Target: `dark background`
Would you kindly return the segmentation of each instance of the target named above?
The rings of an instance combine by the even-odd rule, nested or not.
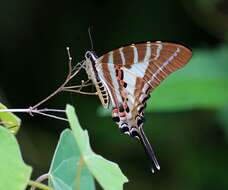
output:
[[[151,1],[153,0],[129,1],[112,0],[108,1],[63,1],[7,0],[0,1],[0,101],[4,103],[10,108],[26,108],[33,105],[53,91],[63,81],[67,71],[67,61],[66,46],[70,46],[74,64],[82,60],[86,51],[91,47],[87,29],[92,26],[92,34],[95,50],[99,56],[108,51],[126,44],[149,40],[154,41],[159,40],[176,42],[187,45],[194,51],[215,51],[222,46],[226,47],[228,36],[228,4],[226,0],[211,1],[207,0],[197,0],[191,1],[177,0]],[[153,176],[149,169],[146,156],[141,146],[138,142],[119,133],[110,117],[102,117],[98,115],[97,109],[100,105],[98,97],[61,93],[44,105],[46,107],[64,109],[67,102],[73,104],[76,109],[83,128],[88,129],[94,150],[106,158],[118,163],[122,170],[129,179],[129,183],[125,185],[125,189],[151,189],[196,190],[203,189],[207,190],[214,189],[224,190],[228,188],[228,146],[227,142],[228,126],[227,104],[207,107],[199,105],[177,111],[175,110],[148,111],[146,115],[148,121],[145,125],[145,131],[153,143],[162,169]],[[34,167],[33,179],[48,171],[52,157],[60,132],[68,126],[65,122],[37,116],[32,117],[25,114],[18,114],[22,120],[22,127],[17,137],[21,146],[24,160]],[[74,83],[86,78],[86,74],[79,74]],[[219,55],[217,59],[211,60],[215,67],[219,67]],[[216,92],[213,85],[204,95]],[[224,81],[224,93],[228,86]],[[214,96],[219,99],[221,94]],[[228,74],[228,69],[223,71]],[[193,60],[188,64],[194,64]],[[228,65],[228,60],[224,60]]]

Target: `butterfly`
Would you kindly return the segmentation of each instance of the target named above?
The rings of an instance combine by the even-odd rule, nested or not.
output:
[[[135,138],[139,139],[150,159],[157,169],[157,170],[161,170],[152,147],[143,130],[144,116],[144,111],[146,107],[146,102],[150,97],[150,93],[170,74],[178,69],[182,68],[190,59],[192,56],[191,50],[179,44],[157,41],[155,42],[149,42],[133,44],[122,47],[109,52],[100,57],[98,57],[94,51],[87,51],[85,54],[85,69],[89,78],[95,86],[101,102],[104,108],[112,107],[112,118],[117,124],[121,132]],[[154,172],[154,166],[150,169]]]

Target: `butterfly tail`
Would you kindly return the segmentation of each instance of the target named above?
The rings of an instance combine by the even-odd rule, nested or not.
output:
[[[160,171],[160,166],[157,160],[154,152],[152,147],[145,134],[142,127],[139,127],[140,137],[139,137],[141,142],[143,146],[145,151],[149,157],[150,161],[151,159],[152,164],[154,164],[158,171],[159,169]],[[151,169],[154,174],[154,172],[153,165],[152,167],[151,165]]]

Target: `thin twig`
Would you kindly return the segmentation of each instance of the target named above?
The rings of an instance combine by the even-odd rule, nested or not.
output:
[[[54,109],[45,108],[37,110],[40,112],[58,112],[65,113],[66,111],[62,109]]]
[[[72,68],[72,72],[76,70],[83,65],[83,67],[81,68],[85,69],[85,68],[84,64],[83,64],[85,60],[82,60],[82,61],[78,63]]]
[[[69,47],[66,47],[67,52],[68,56],[68,61],[69,59],[68,66],[68,72],[70,76],[72,72],[72,57],[71,56]]]
[[[32,109],[35,109],[36,108],[48,100],[54,96],[58,93],[61,92],[64,87],[70,80],[71,78],[72,80],[71,76],[70,79],[67,75],[67,77],[63,84],[59,86],[61,87],[57,88],[57,90],[56,90],[47,97],[38,103],[34,106],[32,106]],[[74,73],[76,75],[79,71],[80,69]]]
[[[72,66],[72,58],[71,56],[69,47],[67,47],[66,50],[67,50],[68,60],[68,73],[66,77],[64,82],[53,92],[48,96],[33,106],[30,107],[26,109],[0,109],[0,112],[22,112],[29,113],[32,117],[34,113],[35,114],[38,114],[57,119],[67,121],[69,121],[65,118],[57,116],[47,113],[48,112],[60,112],[65,113],[65,110],[55,109],[47,109],[49,108],[38,109],[38,107],[47,101],[60,92],[64,91],[78,93],[88,95],[97,95],[97,92],[84,92],[80,90],[84,87],[85,87],[93,85],[93,84],[88,82],[91,80],[84,81],[84,80],[81,81],[81,85],[67,86],[66,86],[70,80],[78,74],[81,69],[85,69],[85,61],[79,62],[73,69]]]
[[[36,108],[54,96],[58,93],[61,92],[65,85],[80,71],[83,65],[83,63],[72,75],[72,56],[71,58],[69,47],[65,48],[67,49],[68,57],[68,73],[66,78],[64,82],[52,93],[44,99],[39,102],[33,106],[32,105],[31,109],[35,109]]]
[[[72,92],[86,95],[98,95],[98,93],[96,92],[84,92],[79,90],[67,89],[64,88],[63,91]]]
[[[76,76],[74,75],[77,75],[79,71],[83,68],[83,64],[69,77],[69,81],[70,80],[74,77]]]
[[[84,86],[85,88],[85,85],[91,80],[89,79],[86,81],[82,80],[81,83],[81,87],[78,89],[81,90]]]
[[[87,87],[93,85],[93,83],[87,83],[91,80],[90,79],[86,81],[83,80],[81,81],[81,85],[67,86],[63,87],[66,89],[78,89],[76,88],[81,89],[84,87]]]
[[[68,119],[61,117],[50,114],[47,114],[42,112],[38,112],[35,110],[31,113],[35,113],[38,114],[52,118],[65,121],[68,121]]]
[[[65,86],[64,89],[78,89],[76,88],[80,89],[82,85],[75,85],[73,86]],[[82,86],[85,87],[91,86],[94,84],[90,83]]]

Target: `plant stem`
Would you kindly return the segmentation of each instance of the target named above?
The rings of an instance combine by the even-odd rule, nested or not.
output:
[[[29,113],[31,110],[28,108],[24,109],[0,109],[0,112],[24,112]]]
[[[61,117],[50,114],[44,113],[45,112],[58,112],[65,113],[65,110],[57,109],[47,109],[49,108],[39,109],[28,108],[26,109],[0,109],[0,112],[18,112],[23,113],[21,112],[28,113],[31,115],[34,113],[34,114],[38,114],[43,115],[47,117],[49,117],[60,120],[69,121],[65,118]]]
[[[29,180],[28,185],[30,185],[30,186],[38,188],[44,190],[54,190],[54,189],[48,186],[41,183],[35,181]]]
[[[31,113],[42,112],[60,112],[65,113],[65,110],[61,109],[50,109],[46,108],[40,109],[34,109],[34,110],[30,108],[25,108],[21,109],[0,109],[0,112],[24,112],[28,113],[33,112]]]

